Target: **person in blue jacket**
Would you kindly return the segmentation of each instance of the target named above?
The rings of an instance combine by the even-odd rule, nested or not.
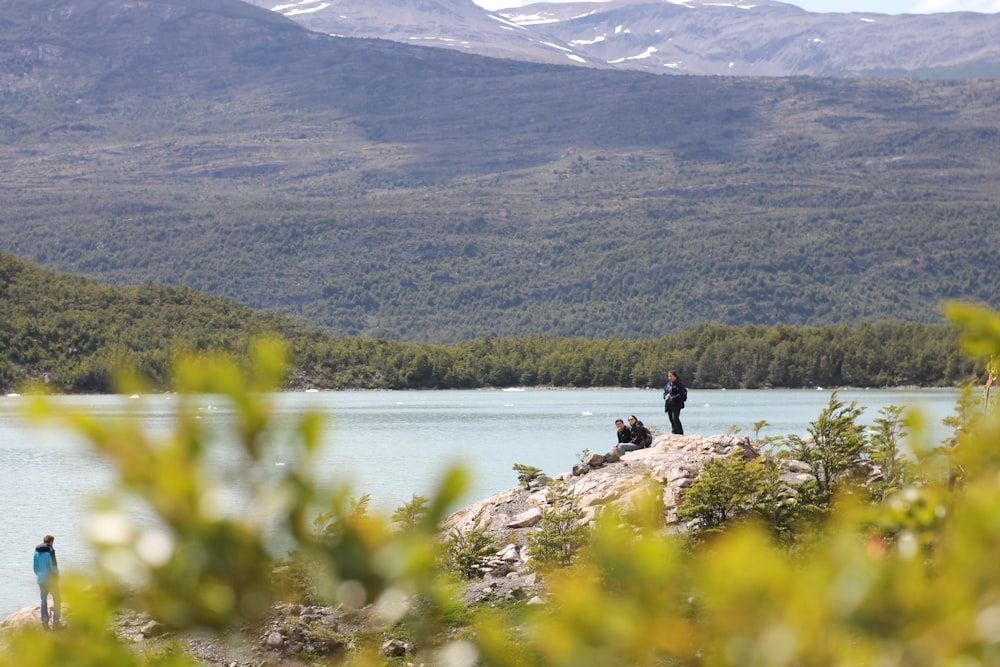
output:
[[[668,380],[664,388],[663,394],[665,411],[668,415],[671,425],[673,434],[683,434],[683,428],[680,418],[680,413],[687,399],[687,390],[685,385],[674,371],[668,372]]]
[[[55,536],[48,534],[43,537],[43,542],[35,548],[33,567],[37,582],[39,586],[41,599],[41,622],[44,628],[49,628],[49,615],[48,600],[50,593],[53,601],[52,626],[58,628],[60,616],[59,570],[55,551],[53,545]]]

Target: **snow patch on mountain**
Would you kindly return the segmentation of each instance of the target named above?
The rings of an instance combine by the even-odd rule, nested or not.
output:
[[[640,60],[645,59],[650,57],[657,52],[656,47],[650,46],[645,51],[640,54],[636,55],[608,61],[609,63],[614,64],[623,62],[629,60]]]
[[[552,23],[558,23],[562,20],[558,18],[553,18],[542,13],[534,14],[502,14],[505,18],[519,25],[525,26],[530,25],[536,25]]]
[[[472,45],[467,41],[444,37],[422,36],[413,36],[408,39],[415,41],[429,41],[440,42],[450,44],[458,44],[468,49]]]
[[[572,53],[572,50],[568,48],[550,42],[542,41],[541,43],[552,48],[563,51]]]
[[[302,2],[279,5],[271,8],[272,11],[279,13],[287,17],[292,17],[297,15],[313,13],[323,10],[330,6],[330,3],[317,0],[303,0]]]
[[[514,28],[524,30],[528,30],[520,24],[512,21],[502,15],[492,14],[488,14],[489,18],[501,23],[509,29]]]

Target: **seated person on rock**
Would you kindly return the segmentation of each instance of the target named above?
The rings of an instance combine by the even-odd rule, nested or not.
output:
[[[622,444],[631,442],[632,433],[630,428],[626,426],[623,420],[619,418],[615,420],[615,424],[617,433],[617,443]]]
[[[631,441],[633,436],[631,429],[625,425],[623,419],[616,419],[615,424],[617,431],[617,447],[624,451],[632,451],[641,448]]]
[[[631,442],[637,449],[646,448],[650,446],[652,442],[652,434],[635,415],[629,415],[628,420],[630,425],[631,435]]]

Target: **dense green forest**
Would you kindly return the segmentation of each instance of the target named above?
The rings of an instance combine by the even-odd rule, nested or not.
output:
[[[354,337],[338,338],[280,315],[259,312],[188,288],[152,285],[118,288],[46,269],[0,252],[0,386],[9,391],[30,380],[41,381],[60,391],[106,392],[112,389],[115,370],[124,366],[136,369],[158,390],[170,385],[172,357],[182,351],[227,352],[243,359],[254,337],[275,335],[288,341],[292,362],[286,388],[465,388],[514,386],[633,387],[662,386],[668,370],[674,369],[693,386],[703,388],[841,386],[949,386],[971,378],[978,367],[959,353],[954,330],[944,325],[880,322],[848,326],[814,327],[702,324],[659,338],[597,339],[555,337],[481,338],[446,345]]]
[[[832,326],[877,321],[941,323],[939,303],[951,298],[997,306],[1000,273],[990,270],[1000,250],[1000,81],[835,80],[664,76],[518,63],[376,40],[336,39],[309,33],[267,11],[221,0],[210,7],[177,0],[129,5],[128,20],[114,20],[117,11],[56,11],[74,3],[16,1],[0,27],[0,156],[4,171],[0,248],[52,268],[123,286],[147,283],[180,285],[301,320],[335,335],[439,343],[494,337],[656,338],[703,323]]]

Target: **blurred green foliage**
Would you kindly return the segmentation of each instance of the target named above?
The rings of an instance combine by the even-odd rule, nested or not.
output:
[[[126,602],[146,609],[176,628],[219,629],[258,620],[273,597],[274,529],[312,561],[320,601],[376,605],[389,622],[405,622],[424,664],[503,666],[703,665],[707,666],[896,665],[904,667],[1000,663],[1000,572],[993,566],[1000,551],[1000,420],[995,410],[965,409],[954,443],[934,453],[916,452],[921,485],[905,485],[876,503],[867,495],[835,490],[825,528],[790,550],[753,522],[730,527],[690,550],[660,528],[656,494],[646,496],[652,510],[604,515],[571,565],[547,572],[544,607],[481,608],[458,614],[451,587],[437,567],[438,527],[463,485],[459,472],[445,473],[422,518],[404,530],[365,510],[341,488],[323,488],[310,474],[321,422],[316,415],[302,415],[290,444],[296,447],[287,467],[254,486],[254,497],[233,512],[220,512],[200,463],[212,442],[186,399],[180,401],[173,432],[155,438],[120,422],[105,424],[87,415],[58,413],[41,398],[34,407],[40,417],[68,419],[118,471],[118,480],[95,514],[90,534],[99,553],[96,572],[66,577],[65,595],[73,612],[65,629],[53,634],[29,627],[10,636],[0,656],[0,666],[21,667],[193,664],[190,658],[170,652],[146,656],[116,642],[107,631],[112,611]],[[219,358],[189,357],[177,364],[178,390],[225,395],[240,412],[241,470],[254,478],[270,445],[268,392],[280,382],[284,368],[280,346],[265,342],[253,346],[249,369]],[[979,356],[1000,354],[1000,315],[958,304],[950,308],[969,352]],[[384,664],[386,660],[361,647],[346,657],[315,659],[359,664]],[[158,521],[138,526],[128,510],[140,502]],[[851,408],[831,401],[829,418],[850,414]],[[317,531],[312,518],[321,516],[328,530]]]

